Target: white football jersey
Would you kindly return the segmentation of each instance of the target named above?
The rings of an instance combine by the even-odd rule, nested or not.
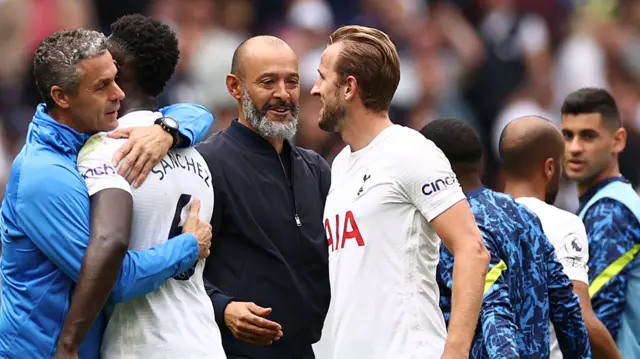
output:
[[[440,240],[429,222],[465,197],[445,156],[434,144],[412,129],[395,125],[382,131],[366,148],[352,153],[348,145],[335,159],[332,166],[332,181],[324,212],[324,222],[329,249],[329,261],[332,299],[320,342],[314,348],[318,359],[419,359],[441,358],[446,337],[445,323],[439,304],[439,291],[436,281],[436,270],[439,259]]]
[[[222,347],[220,331],[215,321],[212,303],[205,290],[203,280],[204,260],[198,260],[193,276],[185,280],[168,279],[159,289],[135,300],[117,304],[111,308],[108,324],[104,334],[101,353],[102,359],[167,358],[193,359],[210,358],[214,359],[226,358]],[[208,166],[200,154],[193,148],[172,150],[154,167],[141,188],[132,188],[111,164],[113,155],[126,140],[108,138],[104,132],[91,137],[78,154],[78,168],[86,183],[90,195],[109,188],[117,188],[133,193],[133,217],[130,242],[130,250],[144,250],[182,233],[182,227],[188,215],[189,204],[194,197],[201,201],[200,218],[208,223],[212,216],[214,204],[212,181]],[[149,111],[136,111],[119,118],[119,128],[138,126],[151,126],[161,113]]]
[[[528,197],[516,198],[517,202],[524,205],[537,215],[542,225],[543,230],[549,241],[553,244],[558,261],[563,265],[563,270],[570,280],[583,282],[589,286],[588,273],[588,265],[589,253],[587,236],[585,226],[578,216],[569,212],[548,204],[538,198]],[[553,325],[551,325],[550,359],[562,359],[563,355],[560,349]]]

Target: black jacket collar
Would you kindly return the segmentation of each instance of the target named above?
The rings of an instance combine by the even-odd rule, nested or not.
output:
[[[239,123],[237,119],[234,119],[225,131],[226,134],[254,150],[265,152],[275,152],[274,148],[267,140],[244,125]],[[283,150],[289,149],[293,153],[297,153],[295,145],[293,145],[289,139],[284,139]]]

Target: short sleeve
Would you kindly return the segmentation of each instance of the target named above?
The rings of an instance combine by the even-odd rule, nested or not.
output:
[[[116,167],[112,166],[112,157],[124,141],[108,138],[104,133],[93,135],[82,148],[79,154],[77,163],[79,171],[86,184],[90,197],[101,190],[113,188],[120,189],[131,193],[131,187],[123,176],[118,175]]]
[[[449,162],[441,150],[430,141],[424,138],[413,140],[415,144],[413,153],[404,155],[395,162],[396,179],[402,193],[410,203],[414,204],[427,220],[431,221],[465,197]]]
[[[563,229],[556,248],[556,254],[558,261],[562,264],[564,273],[568,276],[570,280],[583,282],[588,285],[589,284],[588,271],[589,251],[587,235],[583,224],[576,216],[575,220],[567,221]]]

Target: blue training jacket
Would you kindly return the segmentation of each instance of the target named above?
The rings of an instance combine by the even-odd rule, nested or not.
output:
[[[553,246],[547,239],[535,214],[513,200],[511,196],[493,191],[482,186],[466,193],[472,211],[487,248],[491,254],[491,264],[486,278],[484,294],[479,323],[471,349],[470,358],[475,359],[521,358],[532,359],[550,358],[549,336],[549,321],[553,322],[564,358],[579,359],[591,359],[591,350],[588,335],[580,311],[579,298],[574,294],[571,283],[562,270],[562,266],[557,260]],[[440,305],[447,323],[450,317],[454,256],[443,244],[437,271],[437,279],[441,295]]]
[[[47,114],[45,104],[40,104],[29,127],[25,144],[13,163],[0,214],[0,225],[3,251],[1,262],[2,286],[2,301],[0,305],[0,358],[53,358],[58,338],[73,295],[90,234],[90,201],[85,183],[76,166],[77,154],[89,136],[57,122]],[[112,302],[128,301],[156,290],[166,279],[189,269],[198,257],[198,243],[192,234],[183,234],[145,251],[128,251],[125,257],[110,298]],[[191,143],[197,142],[205,136],[214,119],[206,109],[197,105],[179,104],[162,109],[163,114],[174,118],[181,124],[181,133],[190,139]],[[102,334],[106,323],[102,313],[95,321],[80,350],[80,359],[98,359]]]

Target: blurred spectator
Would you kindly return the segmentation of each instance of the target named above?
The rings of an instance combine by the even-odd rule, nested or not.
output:
[[[171,24],[180,38],[181,58],[177,72],[160,99],[161,105],[178,101],[199,102],[213,111],[216,117],[215,131],[226,128],[237,111],[237,105],[226,90],[225,79],[230,69],[233,50],[248,36],[269,33],[285,39],[299,56],[302,89],[300,126],[296,140],[300,145],[316,150],[330,161],[344,145],[338,135],[321,131],[317,126],[319,102],[307,94],[316,79],[320,55],[333,29],[344,24],[358,24],[379,27],[391,36],[401,55],[401,80],[392,105],[391,115],[394,122],[418,129],[434,118],[456,116],[472,123],[482,135],[487,150],[485,182],[494,189],[500,189],[499,165],[495,158],[497,139],[503,127],[516,116],[538,114],[558,122],[559,105],[567,94],[581,87],[592,86],[610,88],[619,102],[629,134],[628,146],[621,158],[622,172],[635,184],[640,184],[640,168],[634,159],[640,149],[640,15],[640,0],[249,0],[0,0],[0,51],[8,55],[0,65],[0,179],[23,139],[33,107],[39,100],[30,71],[31,57],[40,40],[57,29],[83,26],[109,32],[108,24],[126,13],[145,12]],[[568,182],[559,195],[559,205],[573,210],[578,201]]]

